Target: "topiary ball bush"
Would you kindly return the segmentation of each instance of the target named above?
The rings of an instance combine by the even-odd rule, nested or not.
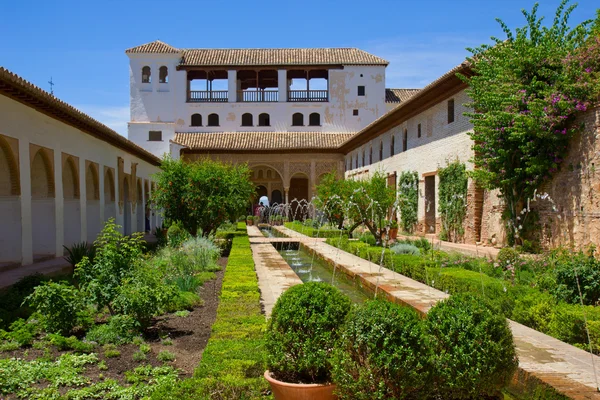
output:
[[[281,295],[274,307],[267,328],[266,338],[267,360],[267,367],[276,379],[287,382],[300,383],[325,383],[330,382],[330,358],[334,347],[339,338],[341,327],[347,314],[351,307],[351,300],[336,288],[328,284],[320,282],[309,282],[304,284],[291,287]]]
[[[337,393],[340,399],[354,399],[358,400],[387,399],[424,398],[431,382],[431,344],[425,328],[425,323],[413,309],[382,300],[374,300],[353,309],[349,315],[343,329],[340,343],[334,352],[332,378],[337,385]]]
[[[439,303],[430,310],[427,317],[427,325],[433,341],[434,360],[434,378],[436,390],[444,399],[465,399],[484,398],[497,392],[508,384],[516,370],[518,362],[512,334],[506,318],[491,309],[484,300],[469,294],[452,295],[450,298]]]

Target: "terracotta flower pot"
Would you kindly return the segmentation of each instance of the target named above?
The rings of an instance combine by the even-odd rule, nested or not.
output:
[[[336,389],[336,384],[296,384],[279,381],[273,378],[268,370],[264,373],[265,379],[270,383],[275,400],[336,400],[337,396],[332,392]]]
[[[252,226],[253,224],[253,220],[247,220],[246,222],[248,226]]]

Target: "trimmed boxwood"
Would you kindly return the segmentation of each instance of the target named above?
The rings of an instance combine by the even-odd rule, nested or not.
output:
[[[432,336],[434,355],[433,359],[434,383],[436,391],[446,399],[469,399],[480,398],[492,395],[508,384],[517,369],[518,361],[511,331],[506,318],[488,306],[483,299],[467,294],[458,294],[438,303],[429,311],[427,318],[428,330]]]
[[[356,306],[349,315],[343,330],[340,345],[336,348],[333,364],[333,378],[337,386],[337,393],[340,399],[357,399],[355,400],[422,398],[426,396],[432,374],[431,360],[432,352],[431,342],[425,328],[425,323],[413,309],[382,300],[368,301],[364,306]]]
[[[351,306],[351,300],[336,288],[328,284],[320,282],[309,282],[304,284],[291,287],[279,297],[273,309],[271,318],[268,323],[266,338],[267,362],[267,367],[276,379],[294,383],[325,383],[330,381],[330,356],[339,337],[340,329]]]

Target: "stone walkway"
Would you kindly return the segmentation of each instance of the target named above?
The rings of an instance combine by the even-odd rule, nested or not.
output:
[[[301,284],[303,283],[271,243],[270,239],[273,241],[285,241],[285,238],[277,238],[284,240],[274,240],[275,238],[265,238],[256,226],[247,226],[247,230],[250,240],[251,247],[261,295],[261,302],[267,318],[270,317],[272,309],[276,301],[283,292],[293,285]]]
[[[22,278],[31,275],[38,273],[49,276],[53,276],[67,274],[72,271],[71,265],[62,257],[58,257],[25,266],[21,266],[2,271],[0,273],[0,289],[5,288],[14,284]]]
[[[520,373],[515,376],[515,386],[522,387],[535,384],[540,381],[572,399],[600,399],[600,394],[596,388],[592,360],[600,374],[600,357],[591,355],[582,350],[517,323],[509,320],[518,352]],[[272,227],[298,242],[307,249],[332,264],[353,278],[361,280],[364,285],[385,295],[389,300],[412,306],[422,313],[426,313],[437,301],[448,297],[447,294],[329,245],[320,240],[316,240],[284,227]],[[277,281],[278,285],[285,286],[281,281]],[[265,242],[260,238],[261,245]]]
[[[434,249],[439,250],[437,249],[447,252],[458,252],[469,256],[478,257],[496,258],[500,250],[494,247],[474,245],[475,244],[467,244],[448,242],[426,236],[430,243],[433,241]],[[409,239],[413,240],[423,238],[420,236],[412,236],[398,235],[398,239]]]

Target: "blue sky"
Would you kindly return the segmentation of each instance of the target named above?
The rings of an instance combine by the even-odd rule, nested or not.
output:
[[[128,61],[124,49],[158,39],[177,47],[358,47],[391,61],[386,73],[386,87],[422,87],[463,60],[468,54],[465,48],[490,42],[490,36],[503,36],[495,17],[502,18],[511,28],[524,25],[521,8],[530,10],[535,2],[531,0],[426,0],[416,1],[394,0],[347,1],[329,0],[284,1],[280,0],[230,0],[212,1],[154,0],[52,1],[7,0],[2,5],[2,22],[0,26],[0,64],[48,91],[48,79],[53,79],[57,96],[125,135],[129,112],[129,86]],[[596,8],[600,7],[598,0],[580,0],[571,20],[572,25],[594,17]],[[541,14],[551,21],[560,0],[539,0]]]

